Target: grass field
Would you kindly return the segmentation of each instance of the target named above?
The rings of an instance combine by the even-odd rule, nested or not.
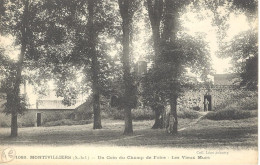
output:
[[[120,120],[102,120],[103,129],[99,130],[92,130],[92,124],[65,126],[43,127],[33,127],[19,128],[19,136],[16,138],[9,138],[10,128],[0,128],[0,145],[53,145],[57,146],[70,145],[91,145],[126,146],[140,146],[155,147],[200,148],[253,148],[257,149],[257,117],[238,120],[224,120],[218,121],[203,119],[198,121],[195,119],[179,119],[179,131],[177,135],[167,135],[164,129],[155,130],[151,128],[153,122],[152,120],[140,121],[133,121],[134,133],[132,136],[123,136],[124,121]]]

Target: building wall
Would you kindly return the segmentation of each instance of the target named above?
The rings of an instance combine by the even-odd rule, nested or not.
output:
[[[217,110],[228,101],[231,103],[234,102],[238,101],[236,97],[236,95],[237,95],[242,92],[242,90],[234,87],[235,86],[214,86],[209,93],[211,95],[212,101],[212,111]],[[208,91],[206,88],[202,88],[198,90],[191,90],[184,92],[184,95],[179,98],[178,101],[178,109],[181,110],[196,110],[203,111],[204,109],[204,97]]]
[[[237,100],[236,96],[237,94],[242,92],[242,90],[237,88],[235,84],[239,78],[239,75],[233,74],[215,74],[214,77],[214,86],[210,89],[210,93],[212,101],[212,110],[216,110],[218,109],[228,101],[230,102],[228,103],[236,102]],[[204,97],[208,91],[206,88],[201,88],[197,90],[190,90],[185,92],[183,96],[179,98],[178,105],[179,110],[183,109],[187,109],[191,110],[191,109],[203,111],[204,109]]]
[[[57,100],[51,99],[53,100],[36,100],[36,109],[65,109],[63,110],[70,109],[74,109],[78,107],[79,106],[84,103],[84,100],[73,100],[73,105],[69,106],[63,104],[62,101],[63,100],[59,100],[55,99]]]

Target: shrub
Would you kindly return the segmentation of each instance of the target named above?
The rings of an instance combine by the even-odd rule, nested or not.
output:
[[[241,99],[239,102],[239,108],[240,106],[242,110],[254,110],[258,109],[258,98],[256,97],[251,97],[253,98],[248,97],[247,98]]]
[[[27,111],[22,115],[18,115],[18,127],[29,127],[34,126],[36,118],[35,120],[35,114]],[[11,116],[9,115],[4,114],[6,113],[0,113],[0,127],[10,127],[11,125]]]
[[[117,120],[123,120],[124,118],[124,110],[115,108],[110,108],[110,110],[108,112],[109,116],[114,119]]]
[[[91,123],[91,121],[89,120],[84,120],[76,121],[69,119],[64,119],[60,120],[47,122],[44,124],[42,125],[44,126],[48,126],[46,127],[50,126],[54,126],[69,125],[82,125]]]
[[[149,120],[154,119],[154,112],[151,110],[147,108],[140,108],[136,109],[133,109],[132,112],[132,118],[135,120]]]
[[[136,108],[138,109],[133,109],[132,112],[132,119],[135,120],[149,120],[154,119],[154,112],[151,110],[147,108]],[[115,108],[111,108],[108,112],[110,117],[114,118],[112,119],[120,120],[124,120],[124,110]]]
[[[200,111],[200,107],[198,106],[196,106],[192,108],[193,110]]]
[[[42,112],[42,124],[53,121],[56,121],[64,119],[68,119],[70,116],[72,112],[70,111],[44,111],[46,112]]]
[[[257,116],[255,115],[257,114],[250,112],[252,111],[246,111],[234,109],[231,108],[231,109],[222,110],[213,112],[210,112],[204,116],[206,119],[215,120],[234,120],[243,119],[253,117]]]
[[[18,118],[18,123],[20,124],[17,124],[21,127],[30,127],[34,126],[36,121],[36,117],[35,112],[26,111],[23,115],[19,115]]]
[[[73,119],[75,119],[70,116],[75,112],[67,111],[43,111],[45,112],[41,112],[42,120],[42,125],[45,126],[65,125],[69,125],[78,124],[83,123],[81,124],[86,124],[86,121],[79,119],[76,120],[78,121],[73,121]],[[36,112],[34,111],[25,111],[23,115],[19,115],[18,118],[18,127],[32,127],[35,125],[36,121]],[[0,127],[10,127],[11,125],[11,116],[9,115],[5,115],[5,113],[0,113]],[[83,118],[84,120],[84,117],[80,117]]]
[[[239,90],[235,92],[229,94],[230,97],[229,97],[221,102],[216,106],[215,105],[214,109],[219,110],[223,110],[230,109],[230,107],[240,110],[254,110],[258,109],[258,95],[256,91],[249,91],[243,90]]]
[[[136,109],[133,109],[132,112],[132,116],[133,120],[150,120],[154,119],[154,112],[151,110],[147,108],[140,108]],[[195,119],[200,117],[202,115],[198,112],[193,110],[180,110],[182,111],[178,111],[177,114],[179,118],[184,118]],[[111,115],[112,118],[115,119],[123,120],[124,118],[124,111],[122,110],[113,109],[110,115]]]
[[[193,110],[180,110],[182,111],[177,111],[177,114],[178,118],[183,118],[196,119],[200,117],[202,115],[198,112]]]
[[[10,115],[6,115],[5,113],[0,113],[0,127],[10,127],[11,123],[11,119]]]

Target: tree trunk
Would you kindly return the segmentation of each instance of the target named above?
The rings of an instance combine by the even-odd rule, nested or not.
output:
[[[22,18],[21,35],[22,33],[21,40],[21,51],[20,56],[17,63],[16,71],[16,75],[13,93],[14,91],[13,100],[13,104],[11,116],[11,137],[15,137],[18,136],[18,131],[17,118],[18,112],[20,108],[20,88],[22,77],[21,73],[22,73],[24,57],[26,49],[27,41],[27,37],[28,19],[28,12],[29,2],[30,1],[26,0],[24,4],[24,9],[23,13]]]
[[[123,37],[123,54],[122,58],[123,68],[123,78],[125,90],[124,91],[124,106],[123,104],[125,119],[125,126],[124,135],[129,135],[133,134],[132,120],[131,111],[132,104],[131,97],[133,84],[132,86],[132,80],[130,72],[130,61],[129,52],[130,32],[130,26],[132,16],[131,18],[130,14],[131,11],[130,6],[131,0],[118,0],[119,8],[120,8],[120,12],[123,22],[122,21]]]
[[[155,67],[157,64],[158,66],[158,60],[161,52],[160,49],[161,38],[160,29],[160,25],[162,17],[163,7],[163,0],[154,0],[154,2],[151,1],[153,0],[147,0],[148,10],[149,17],[151,25],[154,45],[153,47],[155,55],[154,60]],[[156,107],[152,107],[155,113],[155,122],[151,129],[154,129],[163,128],[164,124],[163,125],[162,111]],[[156,91],[155,92],[156,94]]]
[[[93,110],[94,116],[93,129],[101,129],[102,127],[101,123],[100,104],[100,98],[99,79],[98,75],[99,73],[99,66],[96,52],[95,48],[96,44],[97,33],[94,26],[94,14],[95,0],[89,0],[88,3],[89,21],[88,19],[89,33],[89,46],[91,57],[91,62],[92,60],[91,67],[92,77],[92,81],[93,101]]]
[[[12,112],[11,117],[11,135],[9,136],[13,137],[17,137],[18,135],[18,130],[17,117],[17,113],[16,112]]]
[[[164,25],[163,32],[161,36],[163,44],[167,45],[168,44],[175,45],[176,43],[177,33],[180,26],[179,26],[178,22],[179,12],[178,12],[180,7],[182,6],[182,2],[180,1],[169,0],[165,0],[165,6]],[[177,97],[178,99],[177,93],[176,84],[179,84],[176,81],[178,80],[172,80],[175,82],[171,82],[170,88],[171,92],[171,94],[169,98],[170,104],[170,111],[169,116],[167,116],[168,120],[167,127],[167,132],[170,134],[177,134],[178,127],[177,110]],[[173,67],[173,79],[177,79],[178,77],[178,69],[180,64],[177,60],[179,59],[174,57],[176,53],[171,53],[173,54],[173,58],[175,58],[175,63]],[[163,61],[166,62],[168,61]]]
[[[102,128],[101,121],[100,101],[100,95],[98,91],[94,92],[93,93],[93,104],[94,118],[93,129],[100,129]],[[93,86],[95,86],[94,83]]]
[[[155,63],[158,61],[156,60],[160,54],[160,46],[161,40],[160,29],[160,25],[162,17],[163,9],[163,0],[154,0],[154,4],[152,1],[153,0],[147,0],[148,8],[148,12],[151,25],[152,29],[153,40],[154,44],[155,59]]]
[[[179,12],[178,12],[182,5],[179,3],[183,3],[182,2],[178,1],[170,0],[165,0],[165,15],[164,27],[163,31],[162,36],[164,42],[174,42],[176,39],[178,30],[180,26],[179,26],[178,22]],[[183,1],[184,4],[185,1]]]
[[[128,108],[125,107],[124,111],[125,115],[124,113],[125,117],[125,126],[124,135],[129,135],[133,134],[132,119],[131,108],[128,107]]]
[[[100,129],[102,128],[101,121],[100,101],[100,96],[98,76],[98,63],[96,55],[92,56],[92,80],[93,98],[93,108],[94,118],[93,129]]]
[[[13,104],[11,108],[12,112],[11,113],[11,137],[15,137],[18,136],[18,131],[17,118],[18,112],[20,108],[20,90],[21,78],[22,66],[22,62],[20,65],[18,62],[18,66],[16,71],[16,75],[14,87],[13,93],[14,91],[12,102],[13,100]],[[24,46],[22,46],[21,50],[21,56],[24,56]]]
[[[179,98],[175,95],[173,95],[172,97],[171,95],[170,102],[170,113],[167,126],[167,132],[170,134],[177,134],[178,121],[177,114],[177,98]]]
[[[130,71],[130,67],[129,50],[129,46],[130,30],[129,23],[128,23],[125,21],[123,21],[123,59],[122,57],[123,63],[123,70],[124,72],[123,76],[125,87],[124,98],[124,102],[125,120],[125,128],[124,133],[125,135],[129,134],[133,134],[132,122],[131,111],[131,106],[130,104],[132,103],[130,99],[131,98],[132,88],[132,81]]]
[[[17,118],[17,115],[16,110],[14,104],[14,98],[15,94],[13,90],[14,89],[8,88],[10,89],[7,89],[6,93],[7,95],[6,100],[7,100],[6,104],[6,108],[11,112],[11,132],[10,136],[12,137],[16,137],[18,134]]]
[[[153,32],[154,47],[155,55],[155,62],[157,62],[157,60],[156,60],[160,55],[160,38],[159,25],[158,27],[154,27],[156,28],[152,30]]]
[[[154,113],[155,111],[155,122],[153,126],[152,125],[152,129],[156,129],[160,128],[161,130],[163,127],[163,122],[162,111],[158,109],[154,108],[153,109]]]
[[[12,112],[11,113],[11,137],[15,137],[18,136],[18,131],[17,118],[18,112],[21,106],[20,105],[20,87],[22,76],[21,78],[22,66],[22,62],[17,64],[19,65],[18,66],[16,70],[16,75],[14,87],[13,93],[14,91],[12,102],[13,100],[13,104],[11,108]],[[21,58],[25,57],[24,56],[25,50],[25,46],[26,45],[22,44],[21,53]]]

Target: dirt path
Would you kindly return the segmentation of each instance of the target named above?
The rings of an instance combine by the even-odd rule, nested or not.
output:
[[[208,112],[209,111],[205,112],[200,112],[201,116],[199,118],[192,122],[188,124],[189,125],[178,130],[179,131],[181,131],[186,130],[186,129],[191,127],[198,123]]]

